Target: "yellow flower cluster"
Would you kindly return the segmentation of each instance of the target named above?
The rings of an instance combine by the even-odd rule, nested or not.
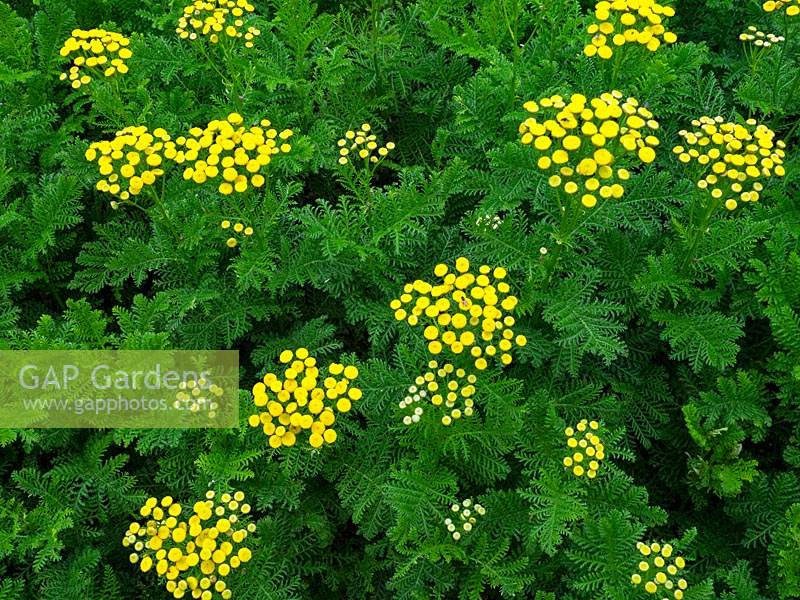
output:
[[[697,182],[699,189],[708,190],[714,199],[725,199],[725,207],[733,211],[738,205],[737,198],[744,202],[754,202],[759,200],[763,185],[761,181],[774,175],[780,177],[784,175],[785,142],[775,140],[775,133],[767,126],[758,124],[754,119],[748,119],[744,125],[725,121],[720,115],[714,118],[703,116],[691,122],[698,129],[691,131],[681,130],[679,134],[687,144],[676,146],[673,151],[683,163],[695,162],[706,167],[705,176]]]
[[[129,525],[121,544],[134,550],[129,557],[131,563],[138,564],[143,573],[154,569],[158,577],[166,580],[166,589],[175,598],[197,598],[203,600],[215,598],[229,599],[233,595],[224,578],[232,571],[252,559],[252,551],[242,544],[247,537],[256,530],[255,524],[248,522],[249,504],[244,503],[244,492],[238,491],[232,494],[225,493],[218,497],[213,490],[206,493],[206,500],[195,503],[191,514],[187,520],[180,519],[184,508],[169,496],[160,499],[150,497],[138,512],[148,520],[142,522],[136,521]]]
[[[662,43],[674,43],[678,38],[673,32],[667,31],[664,25],[664,19],[675,15],[675,10],[670,6],[660,4],[653,0],[601,0],[595,4],[595,22],[589,26],[588,33],[593,36],[590,44],[585,46],[584,54],[589,57],[597,56],[603,59],[610,59],[613,55],[613,50],[609,42],[618,47],[630,43],[637,43],[644,46],[651,51],[656,51]]]
[[[600,439],[595,433],[599,428],[599,423],[595,421],[588,421],[584,418],[576,425],[575,430],[571,427],[566,428],[564,432],[567,438],[567,445],[572,453],[563,459],[563,465],[567,468],[571,468],[574,475],[580,477],[584,475],[591,479],[595,478],[600,467],[601,462],[605,458],[604,447]],[[588,464],[584,468],[584,458]],[[581,439],[579,433],[584,433]]]
[[[201,378],[197,380],[191,379],[185,381],[181,381],[179,385],[179,390],[176,394],[176,399],[173,403],[173,407],[179,410],[187,410],[191,412],[198,412],[202,410],[207,412],[209,418],[215,418],[217,410],[219,406],[216,400],[224,394],[223,388],[213,383],[209,385],[207,379]]]
[[[97,162],[99,173],[104,177],[97,182],[96,188],[125,200],[140,194],[144,187],[153,184],[164,172],[162,167],[163,159],[174,156],[175,144],[164,129],[158,128],[151,132],[144,126],[131,126],[118,131],[113,140],[93,142],[85,152],[86,161]]]
[[[253,39],[261,34],[260,30],[252,26],[248,26],[245,31],[245,22],[243,18],[254,12],[255,7],[246,0],[197,0],[184,8],[182,16],[179,18],[176,32],[181,39],[196,40],[199,34],[208,38],[211,43],[218,43],[221,35],[231,38],[239,38],[244,37],[246,48],[253,48]]]
[[[797,16],[800,12],[800,0],[769,0],[764,2],[762,6],[764,11],[769,12],[780,11],[784,9],[787,16]]]
[[[449,517],[445,519],[444,523],[454,540],[459,540],[462,536],[470,533],[476,523],[477,519],[476,515],[483,516],[486,512],[484,507],[476,503],[473,506],[473,500],[469,498],[462,501],[460,504],[456,503],[451,506],[451,511],[458,514],[456,521]]]
[[[190,163],[183,171],[183,178],[199,184],[222,177],[222,181],[217,188],[224,196],[236,192],[242,193],[248,189],[248,183],[257,189],[265,184],[265,177],[260,171],[270,163],[273,156],[282,153],[288,153],[292,147],[287,141],[294,133],[288,128],[280,132],[270,126],[270,121],[262,120],[259,126],[247,128],[243,126],[243,117],[237,113],[231,113],[225,120],[211,120],[204,128],[194,127],[189,132],[189,136],[176,138],[177,145],[185,149],[176,155],[175,159],[178,164]]]
[[[234,233],[241,234],[248,237],[254,234],[253,228],[249,226],[245,227],[242,223],[238,222],[232,226]],[[233,248],[237,246],[238,240],[234,237],[229,237],[225,244],[230,248]],[[231,229],[231,220],[224,220],[220,223],[220,227],[224,230]]]
[[[559,95],[526,102],[523,107],[532,114],[545,112],[541,122],[535,117],[529,117],[519,125],[521,143],[535,148],[540,154],[537,164],[538,168],[550,174],[548,182],[551,187],[560,188],[570,195],[581,193],[581,203],[589,209],[597,204],[597,194],[602,198],[622,198],[625,189],[618,181],[628,180],[631,173],[623,166],[617,166],[616,161],[630,161],[629,155],[635,154],[641,162],[648,163],[654,161],[659,140],[653,133],[660,127],[651,112],[632,97],[622,100],[623,95],[615,90],[590,100],[581,94],[573,94],[567,102]]]
[[[518,304],[517,296],[510,295],[511,287],[505,280],[507,273],[504,268],[481,265],[476,276],[470,270],[470,261],[462,256],[456,260],[454,272],[449,272],[448,265],[440,264],[434,268],[434,275],[442,280],[436,285],[420,280],[404,285],[402,296],[391,301],[390,305],[398,321],[406,320],[411,326],[419,325],[421,317],[430,324],[425,327],[423,334],[427,341],[430,354],[439,355],[445,346],[456,356],[468,350],[477,369],[484,370],[488,365],[487,357],[491,358],[498,354],[502,365],[509,365],[512,361],[511,350],[514,344],[522,347],[528,342],[523,335],[514,335],[513,327],[516,319],[510,314]]]
[[[337,363],[330,364],[327,369],[328,375],[322,382],[322,387],[318,386],[319,369],[315,358],[304,347],[293,351],[284,349],[279,358],[280,362],[287,365],[281,380],[274,373],[267,373],[262,380],[253,386],[254,406],[267,410],[250,416],[248,421],[251,427],[261,427],[269,439],[269,445],[273,448],[296,445],[296,435],[305,430],[311,431],[308,440],[312,447],[319,448],[325,443],[331,444],[337,440],[337,433],[332,427],[336,419],[333,408],[326,406],[326,401],[335,402],[335,410],[344,414],[351,409],[352,402],[362,398],[361,390],[349,384],[358,377],[358,369],[352,365],[347,366]]]
[[[442,415],[441,420],[443,425],[448,426],[463,416],[472,416],[474,412],[474,401],[476,376],[472,374],[468,375],[464,369],[454,367],[451,363],[445,363],[440,366],[437,361],[432,360],[427,364],[430,370],[417,377],[413,385],[408,388],[408,394],[399,404],[400,410],[413,409],[411,414],[403,417],[403,424],[408,425],[419,422],[424,411],[423,406],[418,406],[420,402],[427,400],[434,406],[439,407],[443,406],[450,413]],[[459,403],[459,398],[463,398],[463,411]]]
[[[766,33],[757,29],[758,28],[752,25],[748,27],[746,32],[741,33],[739,37],[740,41],[751,42],[755,45],[761,47],[768,47],[785,41],[785,37],[776,35],[771,33]]]
[[[669,593],[676,600],[682,600],[688,585],[685,579],[678,577],[679,572],[685,568],[685,559],[680,556],[673,557],[673,547],[668,544],[661,545],[656,542],[649,545],[638,541],[637,548],[644,559],[637,565],[640,573],[636,573],[631,576],[631,582],[637,586],[647,579],[644,585],[645,591],[650,594],[657,594],[661,589],[664,594]]]
[[[91,82],[94,77],[102,76],[110,77],[118,73],[128,73],[128,67],[125,62],[133,55],[129,47],[129,39],[118,33],[99,29],[84,30],[76,29],[71,32],[71,36],[64,43],[60,51],[60,56],[65,57],[76,54],[68,73],[62,73],[60,77],[62,81],[67,79],[71,80],[71,86],[76,89]]]
[[[395,148],[395,144],[391,142],[386,143],[385,146],[380,146],[378,142],[375,134],[371,133],[371,127],[369,123],[364,123],[358,131],[348,130],[343,138],[338,140],[337,144],[339,148],[339,157],[338,162],[342,165],[351,164],[352,155],[356,155],[366,163],[377,163],[387,156],[389,152]]]

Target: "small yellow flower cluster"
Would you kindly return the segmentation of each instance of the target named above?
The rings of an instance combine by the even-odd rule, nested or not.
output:
[[[244,37],[246,48],[253,48],[253,39],[261,34],[260,30],[250,25],[242,32],[245,25],[243,18],[254,12],[255,7],[246,0],[196,0],[191,4],[186,6],[183,10],[183,15],[179,18],[176,32],[181,39],[196,40],[199,34],[208,38],[210,42],[216,44],[220,39],[220,34],[232,38],[239,38]]]
[[[523,107],[533,115],[545,108],[548,114],[541,123],[534,117],[529,117],[518,126],[522,144],[530,145],[541,154],[537,163],[539,169],[550,174],[548,182],[551,187],[561,188],[568,194],[582,193],[581,202],[587,208],[595,207],[598,193],[601,198],[622,198],[625,188],[615,180],[626,181],[630,176],[629,170],[615,166],[615,162],[625,160],[628,155],[635,153],[641,162],[648,163],[654,161],[659,140],[653,133],[660,127],[651,112],[632,97],[622,100],[623,95],[615,90],[588,101],[583,94],[573,94],[568,102],[558,95],[526,102]]]
[[[631,582],[637,586],[643,582],[645,577],[653,577],[645,582],[644,588],[647,593],[656,594],[663,587],[662,593],[670,593],[675,600],[682,600],[688,585],[684,578],[676,578],[680,570],[684,569],[686,563],[683,557],[677,556],[668,564],[673,552],[672,546],[668,544],[661,545],[655,542],[649,545],[638,541],[637,548],[644,558],[638,565],[638,569],[641,573],[636,573],[631,576]]]
[[[575,429],[568,427],[564,431],[569,449],[574,452],[563,459],[563,465],[567,468],[572,468],[572,473],[579,477],[585,475],[591,479],[595,478],[600,467],[601,462],[605,458],[604,447],[600,439],[594,432],[599,429],[599,423],[595,421],[588,421],[584,419],[577,424]],[[584,457],[588,462],[587,468],[583,467]],[[583,438],[578,439],[580,433],[584,433]]]
[[[371,133],[371,127],[369,123],[364,123],[358,131],[348,130],[345,134],[344,138],[338,140],[337,144],[339,148],[339,157],[338,161],[340,165],[352,164],[351,159],[351,155],[355,154],[366,163],[377,163],[385,158],[391,150],[395,148],[394,142],[389,142],[382,146],[378,144],[376,135]]]
[[[163,158],[169,158],[175,154],[175,144],[164,129],[158,128],[151,133],[145,126],[131,126],[118,131],[113,140],[107,141],[93,142],[85,152],[85,159],[91,162],[97,161],[99,172],[103,178],[97,182],[96,188],[125,200],[140,193],[145,186],[152,185],[158,177],[164,174],[162,166]]]
[[[218,500],[214,491],[208,491],[205,500],[195,503],[191,514],[187,520],[178,520],[184,508],[169,496],[160,499],[150,497],[138,512],[147,521],[130,523],[121,544],[134,550],[129,557],[131,563],[138,564],[143,573],[154,569],[159,578],[166,579],[166,589],[175,598],[195,598],[207,600],[217,597],[228,600],[233,595],[223,579],[231,572],[252,559],[252,551],[241,543],[256,530],[255,524],[247,521],[251,506],[244,502],[244,492],[223,493]]]
[[[672,32],[667,31],[664,25],[664,19],[675,15],[675,10],[670,6],[660,4],[653,0],[601,0],[595,4],[595,14],[596,22],[589,25],[588,32],[593,36],[590,44],[585,46],[584,54],[589,57],[597,56],[603,59],[610,59],[613,55],[612,47],[608,44],[609,39],[614,46],[622,46],[628,43],[637,43],[645,46],[649,51],[656,51],[662,43],[674,43],[678,37]]]
[[[518,304],[517,296],[510,295],[510,285],[504,280],[507,274],[505,268],[481,265],[477,275],[470,272],[470,261],[464,257],[459,257],[455,264],[455,272],[449,272],[448,265],[440,264],[435,267],[434,273],[442,282],[434,285],[419,279],[404,286],[402,295],[390,303],[397,321],[407,320],[410,326],[418,325],[421,317],[430,323],[424,330],[423,335],[428,341],[428,351],[438,356],[446,345],[452,353],[458,355],[468,349],[478,370],[485,370],[488,365],[487,357],[491,358],[499,353],[501,363],[506,366],[512,362],[511,350],[514,344],[524,346],[528,342],[523,335],[514,335],[513,327],[516,319],[510,314]],[[496,337],[502,338],[495,344]]]
[[[444,522],[447,529],[452,535],[453,539],[457,541],[464,535],[469,534],[472,530],[477,520],[476,515],[483,516],[486,511],[481,505],[476,503],[473,505],[472,499],[469,498],[462,501],[461,504],[452,504],[451,511],[458,514],[458,518],[456,522],[451,518],[446,518]]]
[[[775,140],[775,133],[767,126],[758,124],[754,119],[748,119],[744,125],[725,121],[720,115],[714,118],[703,116],[692,121],[692,125],[700,129],[692,131],[681,130],[678,134],[685,140],[686,146],[680,145],[672,150],[684,164],[693,161],[708,168],[705,176],[696,183],[700,189],[708,190],[714,199],[725,198],[725,207],[733,211],[738,205],[735,196],[744,202],[754,202],[759,200],[763,185],[760,180],[773,176],[784,177],[785,142]]]
[[[197,380],[191,379],[185,381],[181,381],[179,385],[179,390],[176,394],[176,399],[173,403],[173,407],[179,410],[187,410],[191,412],[198,412],[202,410],[207,412],[209,418],[215,418],[217,410],[219,406],[216,400],[224,394],[224,389],[214,383],[210,384],[204,377]]]
[[[242,193],[248,189],[248,183],[257,189],[265,184],[265,177],[259,172],[271,162],[273,155],[291,151],[291,146],[287,141],[293,134],[292,130],[286,129],[280,132],[270,126],[270,121],[262,120],[259,126],[246,128],[242,125],[243,117],[237,113],[231,113],[225,120],[211,120],[204,128],[195,127],[189,130],[189,137],[180,137],[176,139],[177,145],[185,149],[176,155],[175,159],[178,164],[191,163],[184,169],[183,178],[201,184],[221,176],[223,181],[218,186],[219,192],[226,196],[234,192]]]
[[[766,33],[757,29],[756,27],[751,25],[747,29],[747,31],[740,34],[739,37],[740,41],[747,42],[752,42],[755,46],[764,47],[768,47],[785,41],[785,37],[776,35],[771,33]]]
[[[466,371],[449,363],[440,364],[432,359],[428,364],[430,370],[416,378],[414,384],[408,388],[408,394],[399,404],[399,408],[403,410],[413,407],[413,414],[404,416],[403,423],[409,425],[419,422],[424,411],[422,406],[413,406],[428,398],[432,405],[437,407],[444,406],[450,412],[441,417],[442,424],[448,426],[463,416],[472,416],[474,412],[474,401],[476,376],[472,374],[467,375]],[[458,403],[460,395],[463,399],[463,411]]]
[[[251,427],[262,427],[265,434],[269,436],[269,445],[273,448],[295,445],[297,434],[304,430],[310,430],[308,441],[312,447],[319,448],[325,443],[331,444],[337,440],[337,433],[332,427],[336,419],[333,408],[326,406],[325,401],[335,402],[336,412],[345,413],[351,409],[351,402],[362,398],[361,390],[349,384],[358,377],[358,369],[352,365],[347,366],[337,363],[331,363],[327,369],[329,376],[322,381],[322,388],[318,386],[319,369],[315,358],[304,347],[293,351],[284,349],[279,358],[280,362],[287,365],[281,380],[274,373],[267,373],[262,381],[253,385],[254,403],[257,408],[266,407],[266,411],[251,415],[248,420]],[[278,420],[277,426],[272,419]]]
[[[764,11],[769,12],[780,11],[784,9],[787,16],[797,16],[800,12],[800,0],[769,0],[764,2],[762,6]]]
[[[129,39],[118,33],[99,29],[85,30],[75,29],[60,50],[60,56],[66,57],[72,54],[78,54],[73,60],[68,73],[62,73],[60,77],[62,81],[67,79],[71,80],[71,86],[76,89],[91,82],[93,78],[101,74],[106,77],[110,77],[118,73],[128,73],[128,67],[125,62],[133,55],[129,47]]]
[[[254,232],[253,228],[249,226],[245,227],[242,223],[238,222],[232,226],[232,228],[235,233],[244,235],[250,237]],[[233,248],[237,246],[238,240],[234,237],[229,237],[225,244],[230,248]],[[224,230],[231,229],[231,220],[224,220],[220,223],[220,227]]]

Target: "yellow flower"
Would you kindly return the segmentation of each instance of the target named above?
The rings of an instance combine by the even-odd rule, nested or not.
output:
[[[331,444],[337,440],[337,433],[332,427],[336,419],[335,412],[346,413],[352,408],[352,402],[362,399],[362,391],[350,385],[359,375],[358,369],[353,365],[346,366],[338,363],[331,363],[327,368],[328,376],[319,383],[320,372],[315,358],[303,347],[294,351],[285,349],[278,358],[281,363],[287,365],[281,380],[275,373],[268,373],[253,386],[253,402],[260,411],[250,415],[248,422],[251,427],[260,427],[269,438],[269,445],[273,448],[295,445],[298,433],[309,432],[308,440],[311,447],[318,448],[325,443]]]
[[[427,365],[430,370],[416,377],[414,383],[408,388],[406,397],[398,403],[401,410],[411,409],[403,418],[403,424],[410,425],[420,422],[424,409],[422,405],[429,402],[440,412],[444,413],[439,420],[447,427],[463,416],[468,417],[474,414],[474,396],[476,392],[475,384],[478,378],[473,374],[467,374],[465,370],[448,363],[440,364],[432,359]],[[436,327],[431,325],[426,330],[426,337],[433,334],[429,330]],[[461,335],[473,335],[467,331]]]
[[[125,61],[131,57],[132,53],[128,46],[130,42],[128,38],[119,33],[98,29],[85,30],[75,29],[67,39],[60,50],[60,56],[67,57],[74,55],[71,66],[68,71],[61,74],[60,80],[69,80],[74,90],[89,83],[94,79],[102,76],[111,77],[118,73],[128,73],[128,67]]]
[[[164,580],[166,590],[176,598],[232,598],[232,592],[225,582],[225,577],[252,559],[252,551],[244,544],[247,537],[256,531],[256,525],[249,520],[250,507],[241,491],[219,494],[208,490],[205,500],[195,502],[187,519],[182,519],[181,515],[188,510],[167,495],[161,499],[149,498],[138,512],[148,520],[130,523],[122,540],[122,546],[135,550],[129,556],[130,563],[138,564],[142,573],[154,570],[159,578]]]
[[[253,235],[254,230],[251,226],[246,226],[240,222],[236,222],[233,226],[230,220],[224,219],[226,220],[221,221],[220,226],[223,230],[233,229],[234,233],[248,237]],[[227,246],[231,248],[236,247],[239,243],[236,237],[229,237],[226,242]]]
[[[631,575],[631,582],[635,587],[644,583],[644,590],[650,594],[655,594],[661,590],[662,595],[668,595],[676,600],[682,600],[688,585],[685,579],[679,576],[679,572],[685,568],[685,561],[683,557],[677,556],[673,557],[673,547],[669,544],[661,544],[656,542],[649,544],[638,542],[636,546],[642,558],[638,565],[639,572]]]
[[[786,16],[797,16],[800,12],[800,0],[768,0],[762,4],[763,11],[772,12],[785,10]]]
[[[254,47],[253,38],[260,36],[261,32],[256,26],[246,26],[245,19],[254,12],[255,7],[246,0],[196,0],[191,4],[185,6],[175,31],[181,39],[195,40],[200,36],[206,37],[212,45],[220,42],[220,34],[225,39],[229,38],[236,39],[245,38],[245,47],[250,48]]]
[[[173,158],[176,163],[189,165],[184,168],[183,177],[200,185],[209,181],[218,181],[218,191],[224,195],[246,192],[250,186],[258,188],[264,185],[265,178],[261,171],[266,171],[274,156],[291,151],[291,145],[287,143],[279,145],[275,139],[287,140],[293,135],[292,130],[286,129],[280,132],[272,128],[269,120],[262,120],[259,125],[247,128],[243,124],[243,117],[237,113],[231,113],[226,119],[210,121],[204,128],[191,128],[188,136],[176,139],[179,150]]]
[[[571,195],[581,192],[581,203],[588,208],[595,206],[599,197],[604,199],[621,198],[624,194],[624,186],[618,182],[627,180],[630,174],[626,167],[635,162],[650,163],[655,159],[659,140],[654,134],[660,127],[651,112],[634,98],[623,99],[622,94],[616,90],[589,100],[581,94],[573,94],[568,101],[558,95],[527,102],[523,106],[532,114],[545,113],[540,120],[533,116],[524,120],[519,126],[522,144],[531,146],[538,152],[537,167],[547,175],[548,184]]]
[[[574,427],[569,427],[565,429],[564,433],[567,438],[568,455],[564,457],[562,462],[565,469],[570,469],[574,475],[580,477],[585,474],[590,480],[596,477],[601,464],[605,457],[605,448],[596,432],[598,431],[600,426],[597,421],[590,421],[583,419]]]
[[[96,162],[101,179],[97,182],[96,187],[99,191],[108,192],[124,201],[141,193],[144,188],[155,183],[156,179],[164,174],[163,158],[169,158],[175,155],[175,144],[165,130],[158,128],[150,133],[145,126],[131,126],[118,131],[112,140],[93,142],[85,152],[85,159],[90,162]]]
[[[444,519],[444,524],[454,540],[458,541],[462,536],[471,533],[477,523],[478,517],[485,515],[486,511],[482,505],[473,502],[472,498],[467,498],[460,502],[453,504],[450,508],[452,515]]]
[[[747,30],[739,35],[739,40],[745,42],[750,42],[754,45],[760,47],[767,48],[785,41],[785,37],[770,33],[766,33],[757,29],[757,27],[750,25]]]
[[[651,0],[600,0],[595,4],[594,19],[586,31],[592,36],[589,44],[584,47],[584,54],[589,57],[597,56],[603,59],[610,59],[614,53],[612,46],[620,47],[632,43],[643,45],[650,51],[655,51],[664,43],[671,44],[677,42],[677,37],[673,32],[667,31],[665,24],[667,19],[675,15],[675,10],[670,6]]]
[[[423,333],[428,342],[428,349],[431,354],[438,355],[446,348],[454,355],[470,354],[478,371],[488,367],[487,357],[497,357],[503,365],[512,363],[512,346],[524,346],[527,342],[525,336],[514,334],[515,319],[512,314],[518,303],[518,298],[511,294],[511,287],[505,280],[507,272],[501,267],[480,266],[476,273],[472,273],[469,260],[465,257],[458,257],[453,273],[446,264],[436,265],[434,275],[440,279],[440,283],[433,284],[420,280],[404,285],[403,294],[389,303],[396,320],[405,320],[412,326],[418,325],[422,319],[426,326]]]
[[[371,127],[369,123],[364,123],[359,130],[348,130],[343,138],[339,139],[337,142],[339,156],[338,161],[339,165],[356,164],[350,159],[353,154],[357,155],[362,159],[363,165],[371,164],[376,165],[384,159],[395,146],[394,142],[389,142],[382,146],[378,143],[377,136],[371,132]]]
[[[701,176],[697,183],[698,188],[708,192],[712,198],[721,200],[728,210],[734,210],[740,202],[757,202],[764,187],[763,182],[774,176],[784,177],[785,142],[775,139],[775,134],[770,128],[751,119],[742,123],[726,122],[721,116],[713,117],[703,116],[692,121],[693,131],[683,130],[679,132],[685,144],[674,147],[673,151],[682,163],[694,162],[701,166]]]

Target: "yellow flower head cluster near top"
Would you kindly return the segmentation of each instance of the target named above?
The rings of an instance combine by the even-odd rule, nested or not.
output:
[[[361,390],[350,385],[358,376],[358,369],[352,365],[347,366],[337,363],[330,364],[327,369],[329,375],[319,384],[320,370],[314,357],[304,347],[293,351],[284,349],[279,358],[280,362],[287,365],[281,379],[273,373],[267,373],[262,380],[253,386],[254,405],[264,411],[250,416],[248,420],[251,427],[261,427],[269,439],[269,443],[272,448],[295,445],[298,434],[304,431],[311,431],[308,440],[311,447],[318,448],[325,443],[331,444],[337,440],[337,433],[332,427],[336,419],[334,409],[341,414],[351,410],[352,402],[362,398]],[[334,408],[325,403],[330,402]]]
[[[163,159],[175,155],[175,144],[164,129],[158,128],[151,132],[144,126],[129,126],[117,132],[113,140],[93,142],[85,152],[86,161],[97,162],[99,172],[102,177],[96,184],[96,188],[125,200],[137,195],[147,186],[152,185],[164,172],[162,167]]]
[[[595,4],[595,22],[588,27],[588,33],[593,36],[590,44],[585,46],[584,54],[590,57],[597,56],[603,59],[609,59],[614,55],[611,45],[619,47],[631,43],[643,44],[649,51],[655,51],[664,43],[673,43],[678,39],[674,33],[666,30],[664,20],[675,15],[675,10],[670,6],[660,4],[652,0],[601,0]]]
[[[219,42],[221,35],[230,38],[239,38],[244,37],[246,48],[253,48],[253,39],[262,33],[257,27],[249,26],[245,29],[245,18],[255,11],[255,7],[246,0],[197,0],[183,9],[183,15],[179,18],[176,32],[180,38],[194,40],[200,35],[207,37],[210,42],[215,44]]]
[[[511,287],[505,280],[507,273],[503,267],[492,268],[487,265],[480,265],[477,275],[470,272],[470,261],[464,257],[458,257],[453,273],[446,264],[438,264],[433,273],[442,281],[434,285],[420,279],[405,285],[401,296],[390,303],[397,321],[405,320],[412,326],[428,323],[423,333],[428,343],[428,351],[437,356],[446,346],[452,354],[459,355],[467,351],[473,358],[476,369],[483,370],[489,365],[487,359],[498,355],[502,364],[507,365],[512,362],[511,350],[514,345],[523,346],[528,342],[524,335],[514,335],[513,327],[516,319],[511,315],[518,303],[517,297],[510,294]]]
[[[781,11],[784,9],[787,16],[797,16],[800,12],[800,0],[769,0],[764,2],[762,6],[764,11],[768,12]]]
[[[243,223],[238,222],[232,225],[230,220],[222,220],[220,224],[221,229],[226,230],[232,229],[236,234],[240,234],[246,237],[252,236],[254,232],[253,228],[250,226],[245,227]],[[234,237],[229,237],[225,244],[230,248],[235,248],[238,244],[238,240]]]
[[[785,156],[785,142],[775,140],[775,133],[768,127],[750,119],[743,124],[727,122],[720,116],[714,118],[703,116],[691,122],[696,129],[692,131],[683,130],[679,132],[686,145],[676,146],[673,151],[683,163],[695,162],[705,167],[703,176],[697,183],[699,188],[708,191],[714,199],[724,199],[725,207],[733,211],[738,205],[737,198],[744,202],[754,202],[759,200],[763,185],[762,181],[773,176],[781,177],[786,173],[783,164]]]
[[[575,430],[571,427],[566,428],[564,432],[567,438],[567,446],[572,453],[563,459],[563,465],[567,468],[571,468],[573,475],[580,477],[584,475],[591,479],[595,478],[605,456],[604,452],[605,448],[596,432],[599,428],[599,423],[595,421],[588,421],[584,418],[576,425]]]
[[[215,598],[229,599],[233,595],[224,578],[232,571],[252,559],[252,551],[243,544],[248,535],[256,531],[256,525],[249,521],[250,506],[244,502],[244,493],[240,491],[218,495],[209,490],[204,501],[196,502],[188,519],[181,519],[184,508],[169,496],[160,499],[149,498],[139,511],[146,520],[130,523],[121,544],[132,549],[130,561],[138,565],[142,572],[155,571],[159,578],[166,580],[166,589],[175,598],[197,598],[203,600]]]
[[[377,140],[377,136],[371,132],[371,127],[369,123],[364,123],[358,131],[348,130],[345,134],[343,138],[338,140],[337,144],[339,148],[339,157],[338,161],[340,165],[353,164],[353,156],[357,156],[365,162],[376,164],[387,156],[389,152],[395,148],[395,144],[391,142],[386,143],[385,146],[380,146]]]
[[[548,183],[551,187],[563,189],[568,195],[581,194],[581,203],[588,208],[595,207],[599,198],[622,198],[625,189],[619,181],[629,180],[630,174],[626,167],[637,161],[651,163],[656,157],[655,149],[660,143],[654,133],[660,127],[651,112],[631,97],[624,100],[621,92],[615,90],[589,100],[583,94],[573,94],[568,102],[558,95],[526,102],[523,108],[541,118],[529,117],[520,124],[521,143],[532,146],[540,155],[537,167],[549,175]]]
[[[760,31],[757,27],[750,25],[747,30],[739,35],[739,40],[745,42],[752,42],[754,46],[767,47],[784,42],[786,37]]]
[[[251,184],[255,188],[262,187],[266,180],[262,172],[276,154],[289,152],[292,147],[287,141],[293,134],[292,130],[286,129],[278,132],[267,119],[261,121],[260,125],[247,128],[243,125],[243,117],[237,113],[231,113],[226,119],[210,121],[204,128],[194,127],[189,132],[189,136],[176,138],[176,144],[183,149],[174,157],[178,164],[189,163],[183,171],[183,178],[201,184],[222,178],[217,190],[224,195],[245,192]]]
[[[68,73],[62,73],[60,79],[65,80],[69,79],[72,87],[76,89],[91,82],[94,77],[101,76],[110,77],[118,73],[128,73],[128,68],[125,61],[133,55],[129,47],[129,39],[121,34],[101,29],[82,30],[77,29],[72,31],[71,36],[64,43],[59,53],[63,57],[75,55]]]
[[[462,536],[470,533],[477,521],[477,516],[481,516],[485,515],[486,511],[480,504],[474,503],[471,498],[467,498],[460,503],[453,504],[450,511],[458,516],[454,518],[449,517],[444,520],[445,525],[447,529],[451,534],[454,540],[458,541]]]
[[[424,413],[424,408],[419,404],[428,401],[434,406],[442,408],[445,413],[441,418],[441,424],[448,426],[463,416],[468,417],[474,415],[474,402],[473,397],[476,391],[475,384],[478,378],[473,374],[467,374],[464,369],[454,367],[450,362],[439,365],[438,361],[433,360],[428,363],[429,370],[416,378],[414,384],[408,388],[408,395],[398,404],[401,410],[411,410],[411,414],[403,417],[403,424],[408,425],[418,423]],[[463,411],[460,402],[463,401]]]
[[[673,549],[671,545],[667,544],[662,545],[656,542],[649,545],[638,541],[637,548],[644,559],[638,563],[638,573],[631,575],[631,582],[637,586],[644,582],[644,590],[650,594],[658,593],[678,600],[682,600],[688,585],[685,579],[678,577],[680,571],[684,569],[686,564],[684,558],[680,556],[673,556]]]

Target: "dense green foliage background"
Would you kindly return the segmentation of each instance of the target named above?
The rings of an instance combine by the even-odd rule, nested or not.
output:
[[[554,249],[558,210],[529,150],[517,142],[523,102],[552,93],[598,95],[609,86],[607,66],[582,56],[589,3],[573,0],[255,1],[262,36],[225,66],[227,79],[173,31],[183,3],[152,0],[14,0],[0,11],[0,348],[235,348],[242,354],[242,427],[236,430],[0,430],[0,598],[10,600],[167,598],[156,578],[129,564],[120,540],[133,514],[148,495],[196,499],[211,485],[242,488],[252,501],[259,528],[254,560],[228,580],[238,599],[351,598],[439,598],[632,599],[637,540],[670,540],[689,561],[687,599],[755,600],[800,597],[800,213],[798,147],[800,22],[788,47],[749,63],[737,34],[752,22],[777,33],[786,24],[750,0],[683,0],[670,24],[680,43],[624,65],[616,87],[646,103],[663,125],[658,160],[634,176],[622,200],[604,202],[587,212],[550,278],[540,248]],[[430,276],[434,265],[461,257],[506,267],[521,298],[517,329],[530,339],[510,367],[482,374],[477,416],[452,427],[407,428],[401,424],[396,404],[427,359],[419,332],[395,321],[387,305],[406,281]],[[209,187],[166,176],[167,213],[111,209],[108,196],[94,190],[95,168],[82,157],[89,143],[134,123],[180,132],[233,111],[295,130],[294,151],[276,163],[270,187],[249,211]],[[758,117],[788,143],[787,175],[755,204],[717,215],[693,242],[692,181],[670,150],[691,119],[703,115]],[[340,423],[338,442],[318,453],[303,444],[273,452],[262,433],[246,426],[252,383],[273,365],[280,350],[304,345],[326,361],[350,355],[359,367],[364,397]],[[74,27],[114,29],[133,37],[129,74],[74,92],[60,80],[59,48]],[[345,187],[337,175],[336,139],[365,121],[398,147],[375,178],[369,203]],[[603,420],[609,456],[598,479],[589,482],[563,472],[564,428],[585,417]],[[442,525],[450,503],[470,495],[488,508],[476,531],[456,544]],[[220,214],[240,214],[257,228],[253,242],[231,251],[219,226]],[[475,224],[478,217],[499,214],[504,221],[497,230]]]

